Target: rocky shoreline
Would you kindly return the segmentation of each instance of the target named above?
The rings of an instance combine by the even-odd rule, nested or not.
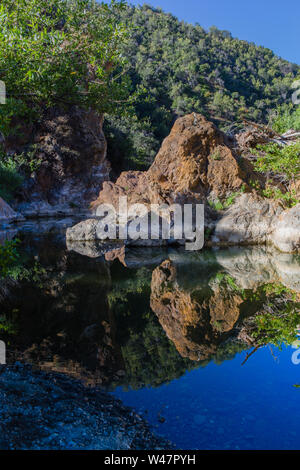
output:
[[[0,428],[0,450],[70,450],[74,449],[97,450],[156,450],[169,449],[173,447],[171,443],[154,435],[145,421],[131,409],[123,406],[121,402],[109,394],[97,388],[85,387],[79,382],[65,375],[54,373],[47,373],[35,370],[30,366],[17,363],[13,366],[0,366],[0,413],[1,417]]]

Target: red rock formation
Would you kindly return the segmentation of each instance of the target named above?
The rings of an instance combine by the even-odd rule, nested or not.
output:
[[[92,205],[94,209],[101,203],[111,203],[117,207],[120,195],[127,195],[129,204],[138,202],[143,203],[182,203],[202,201],[210,192],[219,197],[225,196],[231,192],[239,189],[243,185],[245,176],[226,141],[225,135],[216,128],[214,124],[206,120],[203,116],[193,113],[177,120],[174,125],[169,136],[165,140],[150,169],[146,172],[135,171],[123,172],[115,183],[104,183],[103,188],[98,198]]]

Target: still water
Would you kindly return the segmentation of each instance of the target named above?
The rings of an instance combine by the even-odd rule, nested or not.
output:
[[[7,343],[7,362],[26,361],[46,371],[55,371],[78,378],[88,385],[98,385],[108,390],[128,405],[133,407],[151,423],[155,432],[166,437],[180,449],[299,449],[300,388],[300,369],[297,337],[299,325],[300,257],[278,253],[264,248],[234,248],[188,253],[181,249],[129,249],[113,246],[105,250],[95,244],[65,244],[64,233],[69,220],[59,226],[44,224],[44,234],[33,224],[28,223],[9,235],[20,238],[20,257],[11,271],[12,281],[0,289],[0,339]]]

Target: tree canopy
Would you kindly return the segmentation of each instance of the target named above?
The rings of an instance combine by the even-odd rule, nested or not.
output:
[[[79,105],[83,107],[91,107],[100,112],[112,112],[116,106],[115,102],[127,94],[127,83],[118,74],[123,61],[120,51],[120,43],[124,42],[127,32],[119,17],[125,3],[112,1],[110,5],[98,4],[93,0],[2,0],[0,6],[0,79],[5,82],[7,95],[7,105],[0,107],[0,130],[6,135],[9,131],[9,123],[13,116],[30,117],[40,110],[53,105]]]
[[[123,167],[132,168],[149,166],[176,118],[185,114],[193,112],[202,113],[224,128],[231,123],[244,117],[253,121],[267,122],[278,106],[291,100],[292,89],[291,85],[299,72],[299,66],[277,57],[271,50],[232,37],[228,31],[222,31],[213,26],[208,32],[199,25],[188,24],[161,10],[145,5],[137,8],[128,6],[121,13],[122,21],[133,25],[129,33],[129,39],[120,46],[130,66],[128,71],[132,84],[132,90],[136,95],[135,102],[130,116],[108,117],[106,132],[109,139],[109,157],[119,163],[123,155],[127,156]]]

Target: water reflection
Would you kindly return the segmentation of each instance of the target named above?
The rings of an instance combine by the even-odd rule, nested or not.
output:
[[[233,249],[188,253],[181,249],[125,249],[119,245],[106,247],[88,243],[65,245],[63,234],[47,233],[37,237],[30,229],[18,235],[22,240],[22,256],[12,270],[10,280],[2,281],[0,336],[7,344],[8,363],[19,359],[45,369],[67,373],[92,384],[96,383],[112,388],[118,385],[134,388],[160,385],[184,374],[186,370],[206,366],[210,361],[221,362],[234,357],[237,352],[256,349],[269,342],[278,345],[295,341],[298,323],[300,291],[300,256],[286,255],[263,248]]]

